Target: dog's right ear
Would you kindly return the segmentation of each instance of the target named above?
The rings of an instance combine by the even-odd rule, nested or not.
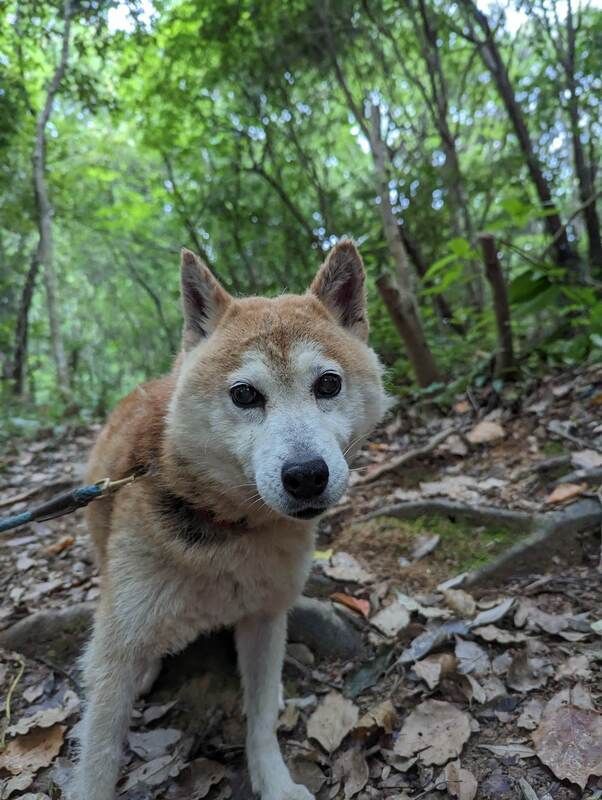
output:
[[[184,248],[181,252],[181,293],[184,319],[183,342],[183,349],[189,350],[212,333],[226,309],[232,301],[231,295],[224,289],[201,259],[192,252]]]

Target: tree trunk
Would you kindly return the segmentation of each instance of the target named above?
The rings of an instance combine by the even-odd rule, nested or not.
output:
[[[39,271],[40,263],[37,250],[32,257],[21,294],[15,329],[15,335],[12,365],[13,394],[21,398],[25,392],[25,379],[27,356],[29,325],[29,315],[37,276]]]
[[[462,5],[476,22],[485,38],[477,41],[482,60],[494,79],[498,92],[507,112],[522,150],[531,180],[536,190],[542,207],[550,213],[545,218],[545,226],[553,241],[553,248],[557,264],[566,268],[573,278],[581,278],[579,260],[568,239],[566,230],[563,226],[548,183],[534,149],[521,107],[516,99],[507,68],[503,60],[487,17],[477,6],[474,0],[460,0]]]
[[[495,239],[491,234],[480,234],[479,241],[482,250],[486,276],[491,288],[497,328],[497,335],[498,345],[495,362],[495,376],[507,379],[514,370],[514,361],[510,311],[505,279],[498,256]]]
[[[566,59],[564,65],[567,88],[569,92],[568,109],[570,124],[574,164],[579,188],[579,195],[583,208],[582,213],[587,235],[589,262],[591,267],[598,270],[602,267],[602,242],[599,218],[597,213],[594,183],[591,179],[591,173],[588,166],[580,133],[580,121],[579,104],[575,74],[575,63],[576,33],[573,19],[572,6],[569,0],[567,11],[567,36]]]
[[[420,386],[424,387],[442,379],[426,340],[417,302],[412,283],[407,253],[391,205],[389,195],[385,145],[380,134],[380,111],[376,105],[372,109],[372,123],[370,131],[370,145],[373,158],[383,226],[390,253],[395,263],[397,280],[393,281],[388,275],[381,275],[377,281],[377,286],[384,302],[405,344],[412,367]]]
[[[36,121],[36,133],[33,156],[33,175],[39,237],[36,257],[43,270],[46,293],[52,352],[55,364],[59,390],[63,395],[69,392],[69,372],[60,327],[57,294],[57,281],[54,263],[52,221],[53,210],[50,202],[46,180],[46,127],[51,114],[55,98],[66,70],[69,52],[71,17],[71,0],[64,0],[64,24],[60,59],[47,90],[45,101]]]

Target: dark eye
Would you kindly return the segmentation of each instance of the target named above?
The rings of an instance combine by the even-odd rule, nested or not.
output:
[[[315,396],[318,398],[332,398],[339,394],[341,387],[341,379],[339,375],[333,372],[326,372],[319,377],[314,384],[313,388]]]
[[[264,404],[264,398],[262,394],[255,389],[252,385],[244,383],[240,383],[233,386],[230,390],[230,395],[233,402],[236,406],[243,408],[255,407]]]

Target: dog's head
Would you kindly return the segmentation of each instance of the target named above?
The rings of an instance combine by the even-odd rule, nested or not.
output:
[[[182,294],[185,324],[177,387],[168,414],[167,437],[179,460],[223,497],[224,504],[233,503],[242,515],[275,513],[299,519],[313,518],[337,502],[344,493],[349,475],[348,460],[387,410],[389,401],[382,387],[381,366],[367,343],[368,330],[363,265],[355,244],[343,240],[331,252],[305,295],[284,295],[273,299],[255,298],[236,299],[229,295],[194,253],[182,251]]]

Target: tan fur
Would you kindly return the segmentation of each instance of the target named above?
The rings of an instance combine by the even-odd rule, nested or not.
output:
[[[292,782],[278,748],[275,732],[278,703],[277,693],[284,648],[287,611],[301,592],[310,567],[314,541],[314,523],[284,516],[256,498],[256,487],[243,480],[232,486],[217,478],[209,460],[205,466],[183,452],[178,442],[196,437],[196,432],[181,410],[182,397],[194,409],[228,396],[227,376],[241,367],[248,352],[267,362],[277,382],[285,388],[295,380],[290,363],[299,345],[316,348],[361,386],[364,382],[385,408],[376,359],[363,342],[367,331],[361,260],[354,247],[344,242],[324,265],[308,295],[233,300],[191,253],[183,256],[185,328],[182,351],[169,375],[138,387],[115,409],[91,453],[87,479],[122,478],[143,466],[149,472],[111,498],[91,504],[86,517],[102,572],[102,595],[94,635],[83,662],[89,702],[83,722],[81,761],[72,794],[76,800],[112,800],[118,772],[121,747],[136,690],[153,680],[161,655],[179,650],[201,632],[228,625],[235,626],[248,722],[247,750],[253,787],[266,800],[309,800],[308,791]],[[381,411],[369,411],[376,421]]]

